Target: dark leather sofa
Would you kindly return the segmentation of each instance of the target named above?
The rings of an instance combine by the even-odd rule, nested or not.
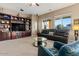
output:
[[[69,44],[65,44],[60,42],[56,42],[54,43],[54,47],[52,48],[48,48],[41,46],[38,47],[38,56],[79,56],[79,41],[75,41],[75,42]]]
[[[49,30],[44,30],[40,33],[38,33],[38,37],[44,37],[50,40],[63,42],[64,43],[68,43],[68,33],[69,35],[68,30],[61,30],[51,29],[47,29]],[[53,32],[53,34],[51,35],[49,35],[49,32]]]

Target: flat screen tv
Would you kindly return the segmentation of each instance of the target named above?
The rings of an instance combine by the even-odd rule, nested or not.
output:
[[[12,23],[12,31],[25,31],[25,24],[16,23]]]

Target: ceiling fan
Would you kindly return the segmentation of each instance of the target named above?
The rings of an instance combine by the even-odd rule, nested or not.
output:
[[[33,6],[31,7],[39,6],[39,3],[26,3],[26,6]]]
[[[34,3],[38,6],[40,5],[38,3]]]

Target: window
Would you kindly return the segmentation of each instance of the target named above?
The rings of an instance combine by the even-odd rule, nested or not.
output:
[[[57,19],[56,21],[55,19],[55,28],[60,28],[61,24],[62,24],[62,20],[61,19]]]
[[[69,29],[70,31],[71,27],[71,18],[67,18],[63,19],[63,23],[62,21],[64,28],[65,29]]]
[[[44,20],[42,23],[42,29],[50,29],[51,25],[51,20]]]
[[[58,29],[70,30],[71,28],[71,24],[72,20],[71,22],[71,17],[65,17],[55,20],[55,28]]]

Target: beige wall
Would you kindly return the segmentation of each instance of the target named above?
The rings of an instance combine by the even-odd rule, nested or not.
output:
[[[32,36],[36,36],[37,32],[37,24],[38,26],[37,21],[38,23],[37,19],[38,21],[38,16],[36,15],[32,15]]]
[[[71,16],[72,20],[72,26],[73,24],[73,20],[77,18],[79,18],[79,4],[76,4],[74,5],[60,9],[46,14],[40,15],[39,18],[40,21],[39,22],[40,26],[39,24],[39,30],[41,33],[42,27],[41,22],[43,21],[41,20],[47,19],[51,19],[52,21],[52,28],[54,28],[54,22],[55,18],[62,17],[63,16],[67,16],[65,15],[70,16]],[[74,38],[74,34],[72,30],[71,30],[69,34],[69,39],[75,39]],[[73,40],[71,40],[71,41],[72,41]]]

